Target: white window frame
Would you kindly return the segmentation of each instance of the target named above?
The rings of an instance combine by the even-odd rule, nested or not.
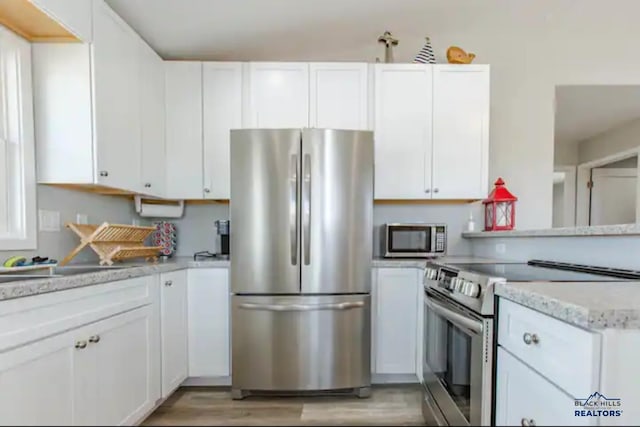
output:
[[[20,102],[19,113],[20,117],[18,130],[20,153],[20,174],[19,181],[21,185],[21,202],[19,220],[21,225],[20,229],[9,233],[0,233],[0,250],[37,250],[36,189],[35,156],[32,79],[31,60],[31,44],[0,25],[0,48],[16,49],[18,53],[19,67],[17,75],[19,84]],[[5,165],[0,165],[0,173],[7,172]],[[0,140],[0,149],[6,149],[4,145]],[[4,79],[0,75],[0,84],[4,84]],[[0,199],[0,203],[7,204],[7,200]],[[4,127],[0,125],[0,133]],[[2,139],[7,136],[0,134]],[[1,116],[0,121],[5,119]]]

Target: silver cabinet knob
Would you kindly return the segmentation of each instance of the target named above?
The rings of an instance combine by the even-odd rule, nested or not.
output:
[[[98,335],[94,335],[89,338],[89,343],[98,343],[100,340],[100,336]]]
[[[533,334],[527,332],[523,334],[523,340],[526,345],[537,344],[539,343],[539,338],[535,333]]]
[[[522,418],[521,421],[521,426],[527,427],[530,426],[536,426],[535,420],[534,419],[530,419]]]
[[[438,193],[439,191],[439,189],[437,188],[435,188],[433,189],[434,193]]]
[[[172,286],[173,282],[170,280],[169,280],[165,282],[165,286],[169,286],[168,287]]]
[[[210,189],[208,188],[204,188],[204,192],[206,193],[210,193]]]
[[[108,171],[100,171],[99,174],[102,177],[107,177],[108,175]]]
[[[151,184],[150,183],[146,183],[144,184],[145,188],[151,188]]]
[[[75,348],[78,349],[83,349],[87,347],[87,342],[85,341],[77,341],[75,345]]]
[[[429,189],[425,189],[425,193],[429,193],[432,191]]]

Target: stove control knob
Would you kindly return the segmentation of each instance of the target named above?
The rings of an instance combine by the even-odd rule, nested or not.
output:
[[[464,280],[459,278],[456,278],[455,281],[454,291],[457,292],[461,292],[464,286]]]
[[[455,290],[458,279],[456,278],[451,278],[448,288],[452,291],[454,291]]]
[[[470,297],[474,298],[478,298],[480,294],[480,288],[479,284],[471,282],[466,282],[465,287],[464,294]]]

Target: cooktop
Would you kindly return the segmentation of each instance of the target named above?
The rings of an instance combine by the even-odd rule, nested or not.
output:
[[[640,280],[640,271],[591,266],[547,261],[533,260],[526,263],[507,263],[479,264],[469,263],[452,265],[459,270],[464,270],[491,277],[498,277],[503,278],[510,282],[539,281],[555,281],[559,282],[596,281],[600,282],[607,281]]]

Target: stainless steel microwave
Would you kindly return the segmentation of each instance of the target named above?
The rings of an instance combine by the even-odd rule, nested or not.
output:
[[[383,252],[385,258],[427,258],[446,254],[447,235],[447,226],[443,224],[411,223],[388,223],[383,226]]]

